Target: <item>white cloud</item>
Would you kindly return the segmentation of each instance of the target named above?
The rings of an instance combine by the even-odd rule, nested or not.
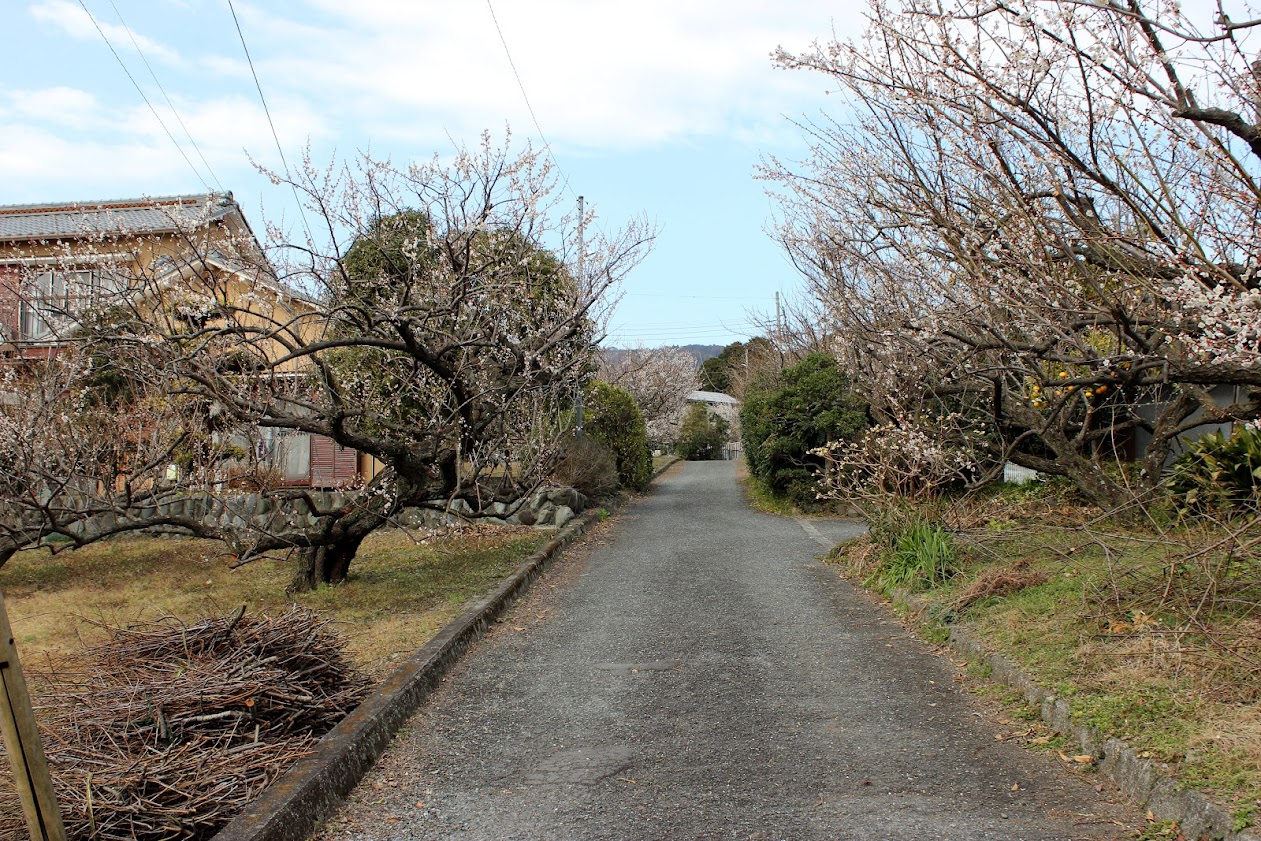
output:
[[[269,123],[258,102],[241,97],[222,97],[204,101],[176,101],[183,123],[197,144],[189,143],[183,129],[168,110],[159,108],[167,129],[158,124],[145,104],[132,104],[108,111],[88,92],[67,88],[15,91],[0,98],[0,112],[6,115],[6,130],[0,133],[0,180],[9,196],[26,188],[63,195],[69,190],[74,197],[136,192],[136,184],[153,193],[161,182],[180,186],[178,190],[203,189],[202,178],[214,186],[209,168],[230,189],[231,183],[250,171],[243,149],[261,164],[281,169]],[[284,99],[272,105],[272,115],[282,144],[290,151],[308,142],[329,137],[323,117]]]
[[[80,40],[99,40],[103,32],[116,51],[129,53],[138,48],[146,58],[174,65],[179,64],[181,60],[177,52],[122,25],[110,23],[98,17],[94,20],[82,6],[69,0],[44,0],[29,7],[30,14],[37,20],[54,25],[73,38]]]
[[[816,0],[790,0],[774,5],[749,0],[644,0],[635,4],[592,3],[581,0],[536,0],[528,4],[500,2],[495,11],[536,116],[549,139],[562,145],[632,147],[663,143],[687,137],[754,130],[798,110],[827,84],[819,78],[773,70],[768,55],[779,44],[798,48],[831,33],[837,5]],[[350,6],[340,0],[310,0],[319,13],[295,22],[252,8],[246,23],[249,40],[266,45],[254,51],[265,88],[282,87],[303,95],[318,109],[327,101],[374,136],[409,136],[431,141],[450,132],[461,136],[508,121],[521,133],[536,133],[490,14],[484,3],[422,4],[392,0],[363,0]],[[842,23],[855,24],[859,16],[850,12]]]
[[[0,134],[0,177],[6,184],[6,200],[22,196],[32,200],[43,200],[52,195],[73,198],[102,198],[117,193],[119,184],[144,185],[123,189],[129,195],[142,192],[185,191],[190,185],[199,188],[199,183],[177,152],[169,143],[107,142],[68,137],[35,127],[15,126]]]
[[[493,1],[500,25],[543,132],[562,155],[583,156],[676,146],[697,147],[713,137],[756,148],[797,136],[782,118],[816,110],[828,82],[818,75],[773,70],[768,54],[779,44],[798,49],[831,34],[833,24],[856,25],[858,0],[709,0],[642,0],[634,4],[565,0]],[[366,147],[399,160],[423,157],[509,124],[518,142],[538,137],[485,2],[434,3],[409,0],[298,0],[268,4],[237,0],[236,7],[279,137],[292,166],[309,139],[318,158],[335,148],[346,156]],[[31,48],[21,74],[0,84],[0,109],[8,133],[0,142],[0,184],[83,184],[74,195],[92,195],[92,184],[122,184],[104,194],[135,192],[129,182],[153,191],[152,179],[198,183],[188,165],[104,50],[76,50],[66,39],[101,41],[86,13],[72,0],[39,0],[28,6],[27,24],[43,24],[20,36]],[[243,148],[262,163],[279,167],[278,155],[230,17],[219,3],[170,1],[154,4],[118,1],[128,21],[162,34],[163,43],[136,35],[147,55],[179,64],[154,67],[191,135],[227,187],[250,180]],[[142,72],[136,74],[172,134],[198,169],[205,168],[169,109]],[[124,28],[98,20],[128,61],[131,40]],[[41,79],[39,86],[22,87],[28,78]],[[95,1],[94,13],[111,5]]]
[[[100,124],[104,117],[100,103],[94,95],[81,89],[61,86],[43,89],[10,91],[5,94],[9,107],[6,111],[11,115],[9,119],[26,119],[78,129]]]

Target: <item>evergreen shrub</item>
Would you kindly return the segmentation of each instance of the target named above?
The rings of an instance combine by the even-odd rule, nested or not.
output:
[[[726,420],[712,413],[703,404],[695,403],[690,406],[681,423],[676,444],[676,454],[687,460],[719,460],[723,458],[730,431],[729,425]]]
[[[816,477],[823,460],[811,452],[833,441],[857,441],[868,426],[866,403],[851,392],[848,379],[831,356],[816,352],[782,372],[775,382],[747,393],[740,414],[743,449],[752,474],[763,481],[773,493],[803,507],[811,507],[817,500]]]
[[[600,381],[593,381],[585,390],[584,429],[586,434],[609,449],[613,453],[618,477],[622,486],[635,490],[642,490],[651,478],[652,458],[648,445],[645,421],[633,398],[625,389]]]

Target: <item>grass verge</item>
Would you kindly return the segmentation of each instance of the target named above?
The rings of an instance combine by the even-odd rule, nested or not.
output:
[[[1240,829],[1251,824],[1261,808],[1261,561],[1258,557],[1256,520],[1172,525],[1153,520],[1140,527],[1122,526],[1058,499],[1014,498],[978,498],[956,505],[943,516],[959,552],[955,574],[923,593],[931,621],[924,634],[940,639],[949,623],[966,622],[986,645],[1020,664],[1032,678],[1069,701],[1081,722],[1127,741],[1135,751],[1166,764],[1181,786],[1202,790],[1229,805]],[[832,558],[849,578],[878,587],[891,552],[868,536],[843,546]]]
[[[472,528],[418,542],[397,529],[378,532],[364,542],[345,583],[290,597],[283,591],[292,574],[289,561],[265,558],[237,569],[229,569],[220,544],[188,539],[143,537],[114,540],[54,555],[46,549],[29,550],[14,557],[0,571],[0,588],[5,594],[18,648],[24,661],[53,661],[100,637],[99,624],[124,625],[168,615],[189,619],[199,615],[230,613],[244,603],[252,611],[279,611],[295,601],[330,617],[348,639],[349,654],[355,664],[375,679],[422,645],[461,610],[467,599],[480,595],[542,545],[549,535],[527,528]]]

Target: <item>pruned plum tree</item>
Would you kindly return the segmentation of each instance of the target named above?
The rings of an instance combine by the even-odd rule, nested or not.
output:
[[[8,512],[0,521],[0,559],[48,537],[74,547],[117,533],[156,526],[228,541],[243,562],[267,552],[294,551],[299,556],[298,588],[342,580],[363,539],[408,506],[454,508],[472,517],[526,494],[545,478],[564,434],[567,402],[595,368],[595,349],[618,284],[649,249],[654,232],[640,221],[611,236],[580,243],[576,214],[563,211],[547,156],[528,148],[516,156],[484,135],[480,145],[402,169],[364,156],[353,167],[320,172],[308,162],[292,182],[319,228],[294,239],[274,225],[262,250],[250,238],[214,244],[214,255],[196,252],[178,270],[130,278],[107,314],[66,311],[77,329],[48,361],[10,367],[0,418],[0,482]],[[286,521],[279,506],[271,519],[205,518],[240,474],[260,464],[252,445],[263,432],[318,434],[374,460],[376,469],[332,507],[255,469],[249,491],[277,499],[305,498],[312,515]]]

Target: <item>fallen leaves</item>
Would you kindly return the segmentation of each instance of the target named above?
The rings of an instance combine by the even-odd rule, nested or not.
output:
[[[1090,764],[1096,762],[1096,757],[1091,754],[1082,754],[1071,756],[1071,757],[1061,750],[1056,752],[1064,762],[1072,764]]]

